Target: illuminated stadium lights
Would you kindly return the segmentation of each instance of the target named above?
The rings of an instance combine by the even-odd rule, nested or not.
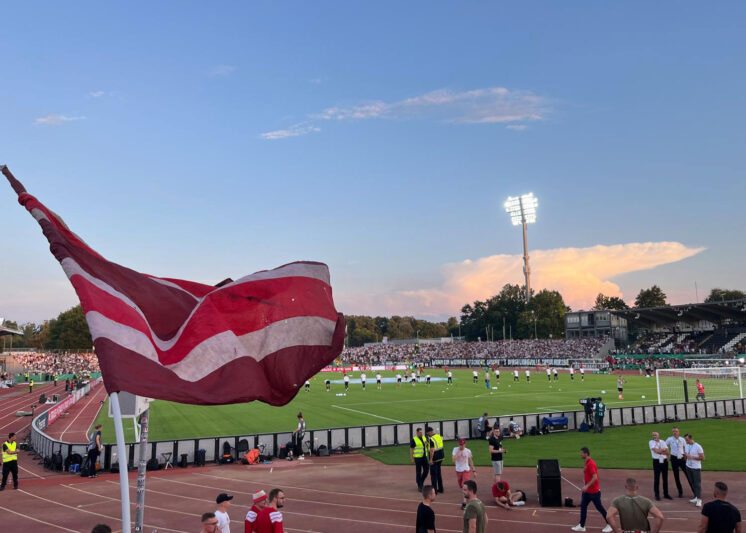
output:
[[[523,229],[524,259],[524,273],[526,285],[526,296],[527,302],[530,301],[530,277],[529,258],[527,250],[527,224],[536,222],[536,212],[538,205],[538,200],[531,192],[517,197],[508,197],[504,205],[506,211],[509,215],[513,226],[522,225]]]
[[[510,216],[513,225],[520,225],[523,223],[536,223],[536,209],[538,205],[538,200],[532,193],[528,193],[519,197],[508,197],[504,205],[506,211]]]

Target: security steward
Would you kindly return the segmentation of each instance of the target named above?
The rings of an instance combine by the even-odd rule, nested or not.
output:
[[[416,481],[419,493],[421,492],[425,481],[429,472],[429,440],[424,437],[422,432],[422,428],[417,428],[415,435],[410,442],[410,457],[411,463],[415,465],[416,469]]]
[[[442,436],[434,432],[434,428],[426,427],[426,431],[428,438],[430,462],[430,471],[431,483],[437,493],[444,493],[443,482],[441,472],[441,467],[444,457],[444,444]]]
[[[2,457],[3,461],[2,474],[2,480],[0,486],[0,491],[4,490],[9,474],[12,473],[13,479],[14,489],[18,489],[18,476],[17,455],[15,437],[15,433],[11,432],[8,437],[8,440],[3,443],[2,448]]]
[[[31,393],[33,392],[34,382],[33,378],[32,378],[29,383],[29,393]]]

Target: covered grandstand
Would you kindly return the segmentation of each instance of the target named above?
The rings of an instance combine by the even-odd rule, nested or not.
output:
[[[636,353],[663,353],[722,354],[743,353],[746,348],[746,299],[717,302],[696,303],[648,308],[635,308],[623,310],[609,310],[612,314],[626,319],[629,329],[642,333],[632,347]]]

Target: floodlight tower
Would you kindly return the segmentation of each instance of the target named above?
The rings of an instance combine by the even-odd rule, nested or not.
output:
[[[536,222],[536,211],[538,204],[538,200],[531,192],[517,197],[508,197],[504,205],[506,211],[509,215],[514,226],[523,225],[524,271],[526,290],[526,300],[530,302],[530,275],[529,258],[527,250],[527,224]]]

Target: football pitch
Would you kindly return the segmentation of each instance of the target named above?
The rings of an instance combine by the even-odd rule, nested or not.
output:
[[[302,410],[309,429],[463,418],[478,418],[485,410],[490,416],[580,410],[578,399],[600,395],[610,408],[657,403],[656,379],[633,375],[625,375],[624,400],[617,400],[616,374],[586,374],[583,382],[577,373],[572,382],[568,373],[560,373],[558,381],[548,381],[545,372],[532,372],[530,383],[520,371],[520,380],[514,383],[511,371],[502,370],[499,383],[493,378],[487,390],[481,370],[477,383],[473,384],[471,370],[453,370],[453,384],[448,385],[443,369],[430,369],[433,381],[428,387],[423,380],[414,386],[408,383],[383,383],[381,391],[376,388],[375,372],[369,372],[366,390],[362,389],[358,373],[354,373],[347,394],[340,373],[317,374],[311,381],[310,392],[301,390],[293,401],[282,407],[273,407],[259,402],[221,406],[195,406],[155,400],[151,405],[149,441],[292,431],[297,424],[296,414]],[[109,406],[104,404],[96,420],[104,425],[104,442],[114,443],[114,424],[107,414]],[[134,432],[131,421],[125,420],[125,439],[134,442]],[[383,377],[392,382],[396,372],[381,372]],[[326,392],[324,382],[327,378],[332,380],[331,391]]]

